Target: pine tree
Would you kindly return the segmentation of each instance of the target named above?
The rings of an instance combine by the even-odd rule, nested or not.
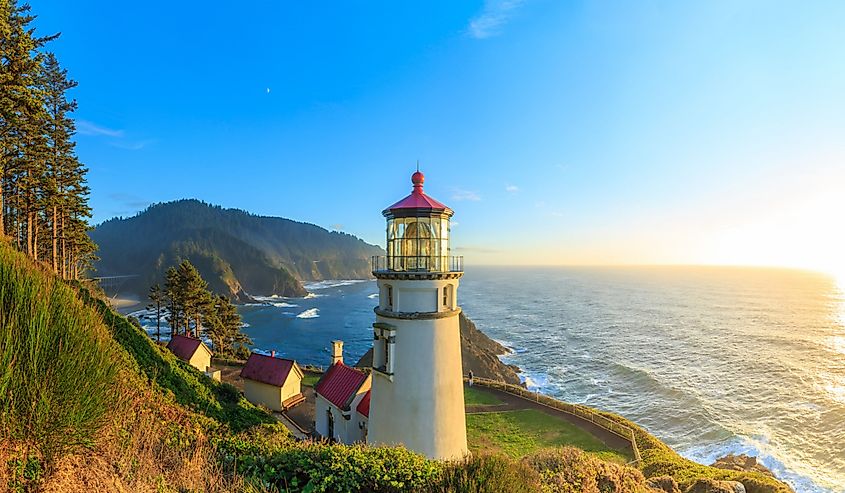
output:
[[[41,68],[41,59],[37,50],[59,35],[37,37],[30,25],[34,19],[29,5],[18,6],[15,0],[0,0],[0,235],[13,234],[18,247],[37,257],[36,229],[35,220],[36,184],[39,178],[38,166],[43,163],[43,119],[44,107],[43,94],[39,87]]]
[[[171,329],[171,339],[174,335],[178,335],[181,324],[181,317],[183,312],[182,293],[180,288],[179,273],[175,267],[170,267],[166,272],[165,290],[167,301],[169,314],[167,319]]]
[[[151,302],[147,309],[155,309],[156,313],[156,338],[158,342],[160,342],[161,332],[161,315],[162,309],[166,301],[166,293],[157,282],[150,288],[148,297]]]

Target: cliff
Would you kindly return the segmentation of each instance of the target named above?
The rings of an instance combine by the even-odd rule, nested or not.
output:
[[[508,349],[490,338],[476,327],[474,323],[462,312],[460,318],[461,351],[462,353],[463,371],[465,375],[471,370],[475,376],[520,385],[517,367],[504,364],[497,356],[509,353]],[[372,366],[372,349],[369,349],[354,366],[361,368],[368,368]]]

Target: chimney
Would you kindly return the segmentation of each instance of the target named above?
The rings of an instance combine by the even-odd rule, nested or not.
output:
[[[276,356],[276,352],[275,350],[271,350],[270,356],[272,357],[270,358],[275,358]]]
[[[332,365],[339,363],[343,363],[343,341],[339,340],[334,340],[336,341],[332,341]]]

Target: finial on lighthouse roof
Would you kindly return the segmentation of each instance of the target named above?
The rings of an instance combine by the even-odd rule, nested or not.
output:
[[[411,180],[415,190],[421,191],[425,180],[424,174],[418,170],[412,175]]]

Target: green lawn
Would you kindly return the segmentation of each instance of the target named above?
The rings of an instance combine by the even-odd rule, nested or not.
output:
[[[494,395],[477,387],[465,387],[464,390],[465,406],[474,406],[495,405],[502,404],[502,401],[500,400]]]
[[[467,436],[471,452],[504,453],[518,459],[539,449],[567,445],[576,447],[607,460],[625,463],[629,461],[625,452],[611,449],[595,437],[560,418],[549,415],[533,408],[513,411],[467,414]]]
[[[318,381],[321,378],[322,374],[314,373],[304,372],[304,376],[302,380],[302,385],[307,386],[313,387]]]

